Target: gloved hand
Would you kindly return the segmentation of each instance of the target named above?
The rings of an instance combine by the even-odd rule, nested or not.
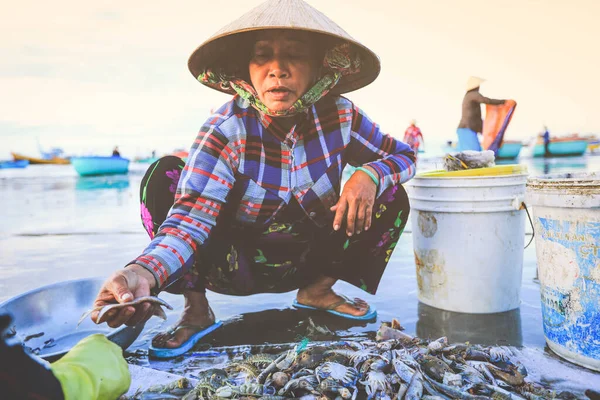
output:
[[[114,400],[127,391],[131,382],[131,378],[127,363],[123,357],[121,348],[110,341],[102,334],[95,334],[85,338],[79,342],[65,355],[59,360],[52,363],[50,367],[54,375],[60,382],[64,393],[65,400],[77,400],[81,399],[92,400]]]

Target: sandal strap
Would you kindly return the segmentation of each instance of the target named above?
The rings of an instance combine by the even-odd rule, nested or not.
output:
[[[186,328],[194,330],[199,331],[203,330],[209,327],[211,325],[198,325],[188,324],[184,324],[182,325],[174,326],[169,329],[168,332],[169,334],[173,335],[178,331],[181,329],[185,329]]]
[[[353,300],[344,295],[340,294],[338,295],[343,299],[336,302],[335,302],[326,307],[327,310],[334,310],[341,305],[345,304],[349,304],[355,306],[356,304],[357,303]]]
[[[335,302],[331,304],[324,309],[328,310],[334,310],[341,305],[345,304],[348,302],[345,300],[342,300]]]
[[[192,329],[198,331],[205,329],[211,325],[204,326],[200,325],[188,324],[183,324],[181,325],[174,325],[168,328],[163,334],[171,335],[171,336],[175,335],[177,331],[181,329],[186,328]],[[208,311],[210,318],[211,316],[214,321],[215,317],[213,312],[211,308],[209,307]]]

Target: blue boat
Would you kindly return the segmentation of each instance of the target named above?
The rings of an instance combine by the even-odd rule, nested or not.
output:
[[[496,159],[514,159],[518,157],[521,150],[523,146],[522,142],[518,141],[507,141],[505,140],[499,150],[496,156]]]
[[[71,161],[77,173],[81,176],[105,175],[120,174],[124,174],[128,172],[129,163],[129,159],[124,158],[117,156],[88,156],[86,157],[72,157]]]
[[[17,168],[24,168],[28,166],[29,164],[29,160],[18,160],[14,161],[0,161],[0,169]]]
[[[581,138],[556,138],[550,140],[548,149],[551,157],[564,156],[579,156],[584,154],[588,146],[588,140]],[[535,144],[533,151],[533,157],[543,157],[545,154],[544,142],[537,141]]]
[[[134,162],[147,164],[151,164],[160,159],[157,157],[146,157],[148,158],[134,159]]]

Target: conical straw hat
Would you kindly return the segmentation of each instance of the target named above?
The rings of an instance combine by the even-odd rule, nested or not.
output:
[[[485,82],[485,79],[474,76],[470,76],[467,82],[466,88],[466,92],[479,87],[483,82]]]
[[[271,29],[291,29],[311,32],[324,35],[328,39],[332,39],[338,42],[348,42],[354,45],[361,58],[361,67],[360,72],[343,76],[331,92],[337,94],[349,92],[365,86],[375,80],[380,71],[380,61],[376,54],[353,38],[329,18],[302,0],[268,0],[221,29],[201,45],[193,52],[188,61],[189,69],[196,79],[207,68],[223,67],[224,60],[230,60],[241,54],[249,54],[250,48],[244,48],[250,45],[245,41],[252,32]],[[217,90],[227,93],[234,94],[233,90],[229,88],[218,88]]]

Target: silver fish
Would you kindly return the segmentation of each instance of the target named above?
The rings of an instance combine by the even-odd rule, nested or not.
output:
[[[421,399],[423,392],[423,376],[418,370],[413,376],[410,383],[405,396],[405,400],[414,400]]]
[[[524,398],[501,388],[497,386],[493,385],[486,384],[485,386],[497,394],[499,394],[498,398],[501,398],[507,400],[525,400]]]
[[[398,358],[395,358],[392,363],[395,371],[398,376],[406,383],[410,383],[415,372],[415,370],[411,368],[404,363]]]
[[[402,399],[406,393],[408,388],[409,387],[405,384],[400,384],[400,386],[398,392],[396,396],[397,399]]]
[[[153,307],[153,314],[165,320],[166,320],[166,315],[164,311],[160,306],[163,306],[170,310],[173,310],[173,307],[163,300],[155,296],[144,296],[137,298],[132,301],[124,303],[116,303],[103,306],[98,306],[92,309],[85,312],[80,319],[77,325],[78,327],[84,319],[92,313],[96,311],[100,311],[95,322],[101,321],[103,316],[109,311],[113,309],[118,309],[123,308],[129,306],[135,306],[140,304],[144,302],[148,302],[154,305],[158,305],[160,307]]]
[[[465,392],[458,388],[447,385],[440,383],[433,379],[427,376],[427,374],[423,374],[423,378],[431,385],[437,390],[446,395],[454,399],[477,400],[484,400],[489,398],[485,396],[471,395],[469,393]]]
[[[441,393],[425,380],[422,381],[424,389],[433,396],[437,397],[443,400],[452,400],[451,398]],[[424,395],[422,399],[426,397]]]

